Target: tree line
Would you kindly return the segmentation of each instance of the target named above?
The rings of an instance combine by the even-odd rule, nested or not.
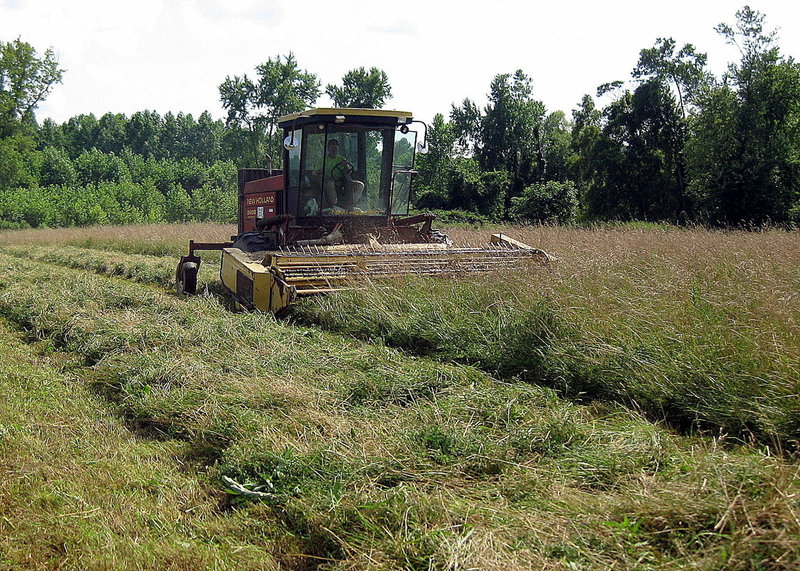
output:
[[[163,118],[153,111],[143,111],[129,117],[109,113],[98,119],[91,114],[74,117],[59,125],[47,118],[40,126],[17,115],[6,113],[4,127],[7,134],[0,143],[0,227],[56,226],[209,220],[225,222],[235,219],[237,203],[235,150],[227,156],[225,141],[227,132],[222,121],[213,121],[208,113],[203,113],[195,122],[190,115],[168,113]]]
[[[549,111],[534,95],[532,79],[521,70],[495,75],[489,86],[488,103],[482,107],[469,99],[453,105],[448,116],[437,114],[427,129],[428,153],[417,157],[416,208],[459,212],[480,220],[523,220],[562,223],[599,220],[643,220],[727,225],[800,222],[800,65],[779,50],[776,34],[765,27],[765,16],[746,6],[736,13],[736,22],[715,27],[722,40],[737,47],[740,57],[718,78],[706,70],[707,56],[690,44],[679,47],[672,38],[660,38],[641,53],[628,81],[613,81],[584,96],[569,117],[562,111]],[[279,165],[282,149],[277,117],[313,106],[324,90],[316,74],[301,68],[293,54],[271,58],[254,68],[256,73],[228,76],[218,87],[226,118],[217,121],[206,111],[195,120],[191,114],[142,111],[127,117],[121,114],[81,115],[59,124],[47,119],[38,125],[33,111],[64,75],[50,49],[40,57],[30,45],[18,40],[0,45],[0,219],[7,225],[56,225],[197,219],[234,220],[236,205],[235,173],[237,167]],[[325,91],[337,107],[383,107],[392,94],[387,74],[378,68],[361,68],[346,72],[340,84],[327,84]]]
[[[490,85],[488,105],[481,109],[469,99],[453,107],[448,121],[440,114],[434,119],[429,136],[431,152],[420,159],[418,207],[467,208],[492,218],[518,218],[559,222],[574,220],[645,220],[729,225],[800,222],[800,68],[793,58],[781,55],[775,32],[766,31],[764,15],[746,6],[737,12],[735,25],[720,24],[716,29],[725,41],[737,47],[741,60],[730,64],[722,77],[713,77],[706,69],[707,56],[688,44],[679,48],[672,38],[659,38],[652,47],[641,50],[629,84],[617,81],[598,87],[597,98],[585,95],[569,121],[561,111],[548,113],[544,105],[533,97],[531,79],[521,71],[496,76]],[[599,99],[611,99],[604,107],[598,106]]]

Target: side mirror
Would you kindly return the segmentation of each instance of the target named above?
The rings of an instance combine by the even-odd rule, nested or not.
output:
[[[421,124],[424,128],[423,136],[422,137],[422,141],[417,141],[415,148],[418,154],[424,154],[428,153],[429,149],[427,143],[427,134],[428,128],[426,123],[422,121],[418,120],[414,120],[410,123],[417,123]],[[410,131],[408,125],[403,125],[399,130],[404,134]]]

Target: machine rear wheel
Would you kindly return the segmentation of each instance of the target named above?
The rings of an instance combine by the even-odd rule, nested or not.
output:
[[[179,266],[177,279],[176,282],[176,289],[179,294],[196,294],[197,278],[199,268],[197,263],[191,262],[185,262]]]

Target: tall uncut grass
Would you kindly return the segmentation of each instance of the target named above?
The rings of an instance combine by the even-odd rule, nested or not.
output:
[[[231,224],[205,223],[188,223],[186,224],[141,224],[118,226],[95,226],[83,228],[33,229],[6,231],[0,231],[0,246],[25,244],[30,245],[42,245],[50,247],[68,245],[129,253],[162,256],[179,256],[188,253],[188,240],[200,242],[227,242],[237,231],[236,226]]]
[[[682,428],[699,427],[794,450],[800,433],[800,238],[793,232],[715,232],[667,228],[662,230],[526,228],[506,230],[514,236],[560,257],[552,271],[539,270],[445,280],[417,278],[353,290],[334,296],[310,299],[294,309],[295,319],[364,338],[379,339],[412,352],[472,364],[502,378],[548,385],[573,398],[619,402]],[[474,231],[454,230],[456,240],[475,241]]]
[[[538,383],[555,388],[570,398],[619,402],[682,429],[702,428],[742,439],[754,438],[778,448],[795,449],[800,431],[800,332],[800,253],[798,233],[779,231],[713,231],[654,226],[609,228],[501,227],[497,229],[559,256],[554,270],[468,276],[456,280],[414,279],[392,284],[381,283],[333,296],[310,299],[293,310],[295,319],[366,339],[377,339],[416,353],[475,365],[500,378]],[[171,286],[176,256],[184,251],[187,238],[212,241],[225,240],[233,227],[199,224],[179,226],[163,225],[55,231],[23,231],[0,233],[0,247],[15,255]],[[200,281],[215,291],[217,255],[208,252]],[[480,230],[452,228],[449,232],[457,243],[485,241]],[[45,245],[56,233],[82,250]]]

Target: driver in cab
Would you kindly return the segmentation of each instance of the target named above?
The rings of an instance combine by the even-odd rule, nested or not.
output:
[[[352,211],[360,199],[365,187],[363,182],[352,179],[353,167],[343,155],[339,155],[339,143],[337,139],[329,139],[326,146],[326,156],[321,159],[314,169],[312,176],[319,176],[323,169],[324,163],[324,202],[333,213],[339,213],[347,211]]]

